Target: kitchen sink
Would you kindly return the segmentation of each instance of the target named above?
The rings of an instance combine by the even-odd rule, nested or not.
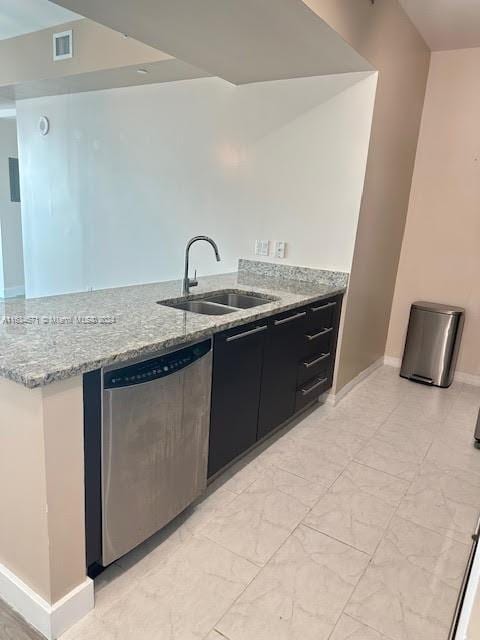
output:
[[[204,298],[205,301],[211,302],[237,308],[238,309],[247,309],[271,302],[271,299],[263,296],[234,293],[223,293],[219,294],[215,294]]]
[[[216,304],[211,302],[207,302],[203,300],[182,300],[174,302],[159,302],[159,304],[182,310],[205,315],[224,315],[238,310],[237,308],[233,308],[223,305]]]
[[[185,311],[206,315],[222,315],[234,312],[243,309],[248,309],[274,301],[276,298],[255,293],[251,295],[244,293],[221,292],[221,291],[193,299],[182,299],[159,301],[158,304]]]

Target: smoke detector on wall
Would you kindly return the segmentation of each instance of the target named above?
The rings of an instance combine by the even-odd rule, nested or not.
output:
[[[53,57],[54,61],[65,60],[73,57],[73,33],[71,29],[66,31],[53,34]]]

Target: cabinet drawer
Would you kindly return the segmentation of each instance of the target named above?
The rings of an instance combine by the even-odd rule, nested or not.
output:
[[[331,382],[328,374],[324,373],[302,384],[297,391],[296,400],[295,411],[298,411],[305,407],[309,404],[318,399],[320,395],[330,388]]]
[[[323,353],[327,353],[332,351],[333,340],[335,336],[335,329],[331,327],[329,328],[323,328],[319,330],[312,329],[305,332],[303,355],[304,359],[311,359],[315,355],[319,355]]]
[[[332,328],[335,324],[335,320],[337,309],[339,302],[337,299],[329,299],[323,300],[311,304],[308,309],[307,326],[308,330],[317,333],[323,329]]]
[[[297,382],[298,386],[302,385],[307,381],[315,377],[321,377],[322,375],[329,376],[332,366],[333,356],[330,351],[318,353],[301,361],[298,367],[298,373]]]

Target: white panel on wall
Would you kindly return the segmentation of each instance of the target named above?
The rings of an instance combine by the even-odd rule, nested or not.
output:
[[[288,245],[287,263],[350,270],[367,154],[377,74],[360,73],[233,86],[218,77],[20,101],[17,105],[27,296],[34,296],[179,278],[182,274],[184,245],[194,234],[210,234],[219,244],[223,262],[216,264],[210,247],[199,244],[192,249],[192,262],[201,275],[235,270],[238,258],[253,256],[256,238],[283,239]],[[50,118],[51,130],[48,136],[40,136],[36,126],[42,113]]]

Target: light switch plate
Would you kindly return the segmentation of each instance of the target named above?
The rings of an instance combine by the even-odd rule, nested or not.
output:
[[[256,240],[255,247],[255,254],[259,256],[268,256],[269,254],[269,240]]]
[[[286,242],[282,241],[276,241],[275,246],[275,254],[274,254],[276,258],[283,258],[285,257],[286,249]]]

